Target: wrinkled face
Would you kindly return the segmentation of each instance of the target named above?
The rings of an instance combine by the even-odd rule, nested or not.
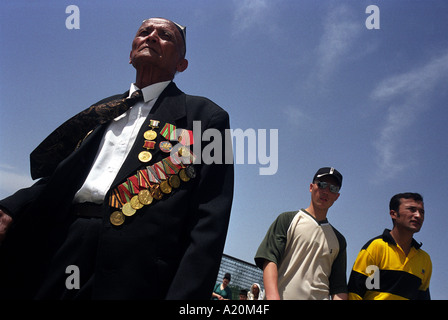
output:
[[[412,199],[406,199],[402,198],[400,201],[400,205],[397,212],[392,209],[390,213],[392,218],[395,222],[395,226],[408,230],[414,233],[419,232],[423,224],[425,211],[423,202]]]
[[[323,189],[319,188],[317,182],[310,184],[311,199],[315,207],[321,209],[329,209],[338,198],[340,194],[336,193],[330,191],[330,184],[336,186],[338,185],[337,181],[334,177],[330,176],[325,176],[318,179],[318,180],[323,182],[327,182],[327,186]]]
[[[181,72],[186,69],[185,60],[182,55],[183,45],[182,37],[174,24],[169,20],[158,18],[153,18],[144,21],[140,27],[132,43],[132,49],[130,55],[130,62],[136,69],[149,67],[160,70],[160,72],[173,75],[177,72]]]

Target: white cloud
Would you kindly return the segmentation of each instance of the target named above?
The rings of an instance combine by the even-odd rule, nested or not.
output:
[[[294,107],[294,106],[289,105],[284,108],[281,109],[283,113],[286,117],[289,124],[295,126],[299,126],[302,124],[303,120],[307,119],[307,117],[298,107]]]
[[[352,10],[343,5],[335,8],[331,8],[324,21],[324,32],[320,40],[317,50],[317,67],[316,76],[319,81],[324,81],[339,65],[343,61],[356,40],[360,35],[362,28],[359,23],[354,17]]]
[[[371,98],[377,102],[386,103],[390,104],[386,112],[386,117],[380,131],[378,139],[374,142],[374,146],[378,153],[378,164],[380,172],[377,176],[388,177],[392,177],[407,168],[415,164],[417,160],[409,155],[405,157],[405,161],[399,156],[408,146],[402,144],[402,137],[406,132],[417,120],[421,113],[431,107],[429,100],[429,95],[436,86],[447,83],[448,73],[448,53],[445,53],[431,60],[422,67],[418,67],[408,72],[389,77],[380,82],[378,86],[372,91]]]
[[[242,32],[254,27],[264,24],[266,14],[269,12],[268,0],[235,0],[234,3],[236,7],[233,24],[234,26],[234,33]]]
[[[416,68],[408,72],[390,77],[382,81],[372,93],[372,98],[377,99],[383,99],[394,98],[398,96],[404,95],[421,96],[429,90],[446,75],[448,68],[448,52],[430,60],[424,67]]]

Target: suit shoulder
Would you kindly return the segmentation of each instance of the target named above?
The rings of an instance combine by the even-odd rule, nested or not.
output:
[[[113,100],[120,99],[127,97],[129,91],[127,91],[127,92],[119,94],[116,94],[105,98],[100,100],[95,103],[91,104],[93,105],[97,105],[105,103]]]
[[[186,99],[187,107],[194,106],[196,106],[200,108],[204,108],[210,112],[213,113],[218,112],[222,112],[227,114],[227,111],[225,110],[213,101],[208,98],[201,96],[192,95],[186,94]]]

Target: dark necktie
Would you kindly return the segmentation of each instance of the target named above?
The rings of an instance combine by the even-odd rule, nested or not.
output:
[[[125,112],[135,104],[143,99],[143,95],[140,89],[133,93],[130,98],[119,99],[110,101],[103,104],[94,105],[76,115],[65,122],[49,135],[30,155],[31,175],[33,179],[51,175],[58,164],[74,151],[80,141],[82,141],[91,130],[117,117]]]

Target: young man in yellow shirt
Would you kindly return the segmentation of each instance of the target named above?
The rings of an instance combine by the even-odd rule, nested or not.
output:
[[[390,202],[390,213],[393,223],[393,230],[384,230],[383,234],[367,242],[359,253],[352,270],[349,281],[349,300],[413,300],[430,299],[429,284],[432,271],[432,265],[430,257],[413,238],[414,233],[419,232],[423,224],[425,213],[422,195],[415,193],[402,193],[393,196]]]

